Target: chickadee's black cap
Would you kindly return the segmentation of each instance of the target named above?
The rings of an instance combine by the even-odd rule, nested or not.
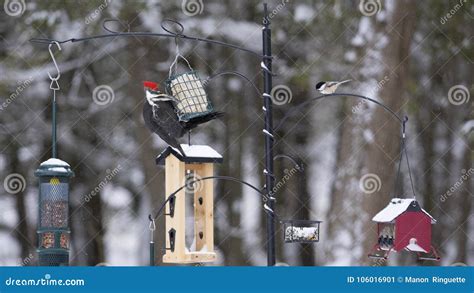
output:
[[[316,89],[317,90],[318,90],[326,83],[324,82],[318,82],[315,87]]]

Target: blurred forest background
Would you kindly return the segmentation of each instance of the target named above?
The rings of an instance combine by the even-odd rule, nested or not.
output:
[[[474,209],[473,202],[474,116],[472,99],[474,50],[472,45],[474,8],[471,1],[290,1],[269,1],[273,42],[275,86],[287,86],[291,91],[284,102],[274,106],[274,126],[294,106],[318,95],[314,88],[316,81],[353,79],[338,91],[366,95],[386,104],[399,114],[408,116],[407,141],[417,199],[438,222],[433,227],[433,243],[442,255],[442,261],[418,263],[410,253],[399,253],[389,260],[388,265],[433,265],[474,264]],[[141,113],[144,100],[142,80],[164,81],[175,53],[174,39],[129,37],[63,44],[56,56],[60,69],[58,157],[71,164],[76,176],[71,181],[70,208],[72,236],[71,265],[95,265],[103,262],[113,265],[148,265],[148,214],[164,200],[164,169],[155,165],[155,158],[167,145],[145,128]],[[33,265],[36,261],[36,238],[38,182],[33,173],[40,163],[50,157],[51,92],[47,72],[56,73],[46,46],[28,42],[33,37],[49,37],[60,40],[105,33],[101,24],[105,19],[118,18],[132,31],[163,32],[159,23],[165,18],[177,19],[185,26],[185,34],[225,41],[260,51],[263,4],[259,1],[35,1],[5,0],[0,19],[0,243],[0,265]],[[277,261],[291,265],[387,265],[367,258],[367,254],[376,241],[376,225],[370,219],[395,196],[412,197],[406,163],[402,165],[403,185],[396,195],[393,190],[400,147],[400,125],[392,116],[372,104],[346,97],[320,100],[297,112],[286,121],[276,134],[275,154],[288,154],[304,163],[305,171],[296,173],[277,192],[277,211],[282,218],[322,220],[320,242],[315,244],[284,244],[280,225],[277,240]],[[208,85],[208,93],[217,109],[226,113],[224,118],[204,125],[193,132],[192,142],[210,145],[224,155],[224,163],[216,168],[216,174],[235,176],[259,186],[263,184],[263,134],[262,100],[251,85],[239,77],[227,75],[212,80]],[[233,183],[217,182],[215,200],[216,265],[266,265],[265,220],[261,201],[255,192]],[[182,52],[203,77],[229,70],[241,71],[262,89],[261,61],[251,55],[224,47],[189,41],[179,41]],[[277,181],[294,167],[289,161],[275,161]],[[107,100],[97,102],[92,93],[106,86],[113,89]],[[20,174],[25,180],[13,191],[8,185],[12,174]],[[156,234],[158,248],[163,245],[163,221],[160,217]],[[20,12],[13,10],[12,2],[19,4]],[[98,195],[89,195],[98,188]]]

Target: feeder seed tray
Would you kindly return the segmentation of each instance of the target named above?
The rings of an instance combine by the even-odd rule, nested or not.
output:
[[[319,241],[319,233],[320,229],[319,229],[321,221],[301,220],[285,220],[281,222],[284,224],[284,241],[287,243],[310,243]]]

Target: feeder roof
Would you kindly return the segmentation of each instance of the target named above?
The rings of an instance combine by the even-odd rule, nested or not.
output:
[[[205,145],[195,145],[181,144],[181,148],[183,149],[184,155],[177,149],[173,147],[169,146],[156,158],[156,164],[161,165],[165,165],[165,159],[171,154],[172,154],[181,161],[187,163],[223,163],[223,157],[215,150],[209,146]]]
[[[35,175],[38,176],[65,176],[67,177],[74,176],[74,174],[70,167],[70,165],[66,162],[56,158],[51,158],[41,163],[38,169],[36,170]]]
[[[436,221],[430,214],[420,207],[418,203],[415,199],[411,199],[393,198],[387,206],[373,217],[371,221],[380,222],[386,223],[391,222],[397,218],[401,214],[408,210],[420,210],[431,218],[431,223],[435,225]]]

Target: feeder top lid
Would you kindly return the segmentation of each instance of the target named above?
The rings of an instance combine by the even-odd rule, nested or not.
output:
[[[74,175],[73,171],[71,170],[70,165],[66,162],[56,158],[51,158],[41,163],[38,169],[36,170],[35,175],[38,176],[65,176],[70,177]]]
[[[175,148],[170,146],[165,149],[156,159],[156,165],[165,165],[165,159],[171,154],[172,154],[181,161],[187,163],[223,163],[223,157],[215,150],[209,146],[205,145],[196,145],[180,144],[181,147],[184,153],[184,157],[179,150]]]
[[[421,211],[427,215],[431,218],[431,223],[435,225],[436,221],[429,213],[422,209],[416,200],[412,198],[411,199],[401,198],[393,198],[387,206],[373,217],[371,221],[386,223],[391,222],[397,218],[398,216],[407,211]]]
[[[40,164],[40,168],[42,166],[54,166],[61,167],[70,168],[70,165],[66,162],[56,158],[51,158],[46,161],[45,161]]]

